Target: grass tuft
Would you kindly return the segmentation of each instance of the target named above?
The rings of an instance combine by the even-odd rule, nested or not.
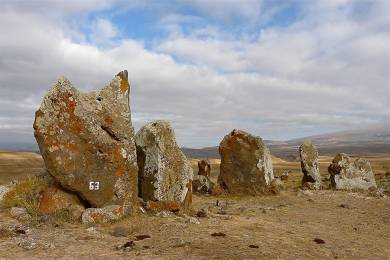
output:
[[[47,185],[44,179],[34,176],[21,181],[11,188],[11,190],[7,192],[4,196],[2,203],[6,206],[11,207],[21,207],[25,208],[30,215],[34,217],[38,215],[39,194]]]

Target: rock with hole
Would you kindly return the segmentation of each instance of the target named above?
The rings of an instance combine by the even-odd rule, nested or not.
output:
[[[103,207],[109,205],[119,205],[125,207],[126,211],[132,211],[137,203],[137,177],[138,171],[134,138],[134,131],[132,125],[129,104],[129,87],[127,71],[122,71],[106,86],[102,90],[85,93],[80,93],[66,78],[61,78],[45,96],[39,109],[35,114],[34,133],[48,171],[63,188],[75,192],[84,200],[93,207]]]

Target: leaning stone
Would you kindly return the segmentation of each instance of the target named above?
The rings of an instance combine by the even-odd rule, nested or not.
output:
[[[210,177],[211,173],[211,167],[209,162],[205,160],[201,160],[199,161],[198,162],[198,175],[206,176]]]
[[[328,168],[328,171],[330,175],[331,187],[340,190],[368,190],[371,188],[377,188],[376,181],[369,161],[360,158],[356,159],[351,158],[345,154],[341,153],[336,156]]]
[[[89,208],[84,211],[81,218],[83,224],[109,223],[112,222],[117,221],[124,217],[125,215],[125,210],[122,206],[116,205],[111,205],[103,208]]]
[[[175,201],[183,204],[189,199],[191,190],[191,181],[193,177],[192,168],[190,163],[177,145],[173,129],[168,122],[159,120],[149,123],[141,128],[137,133],[135,138],[136,142],[139,170],[139,195],[146,201]]]
[[[134,140],[134,132],[131,122],[129,103],[129,88],[127,71],[122,71],[112,80],[110,84],[99,91],[86,93],[80,93],[66,78],[61,78],[45,96],[39,109],[35,114],[34,133],[48,171],[63,188],[73,191],[94,207],[103,207],[109,205],[124,205],[128,209],[133,209],[137,204],[137,178],[138,170],[136,158],[136,150]]]
[[[221,158],[220,173],[218,181],[223,189],[224,189],[231,193],[248,193],[252,194],[265,193],[267,189],[274,177],[273,172],[272,159],[268,148],[261,138],[253,136],[250,134],[236,129],[224,137],[219,147],[219,151]]]
[[[321,185],[321,179],[318,161],[318,153],[317,149],[312,142],[309,140],[303,143],[299,148],[300,157],[301,161],[301,168],[304,175],[302,181],[302,186],[308,188],[319,189]]]

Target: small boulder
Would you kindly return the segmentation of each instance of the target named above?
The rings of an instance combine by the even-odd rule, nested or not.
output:
[[[336,155],[332,162],[328,168],[328,171],[330,175],[331,187],[338,190],[351,190],[355,189],[362,190],[368,190],[371,188],[377,188],[377,187],[373,172],[369,161],[360,158],[356,159],[351,158],[345,154],[341,153],[341,154]]]
[[[301,168],[304,175],[302,181],[302,186],[308,188],[319,189],[321,184],[321,179],[318,161],[318,153],[317,149],[311,141],[307,139],[299,148],[300,157],[301,163]]]
[[[81,218],[83,224],[107,223],[117,221],[124,217],[125,215],[125,211],[123,207],[118,205],[112,205],[102,208],[89,208],[84,211]]]
[[[194,176],[194,179],[192,183],[194,192],[203,193],[211,193],[214,187],[214,183],[211,181],[209,176],[201,175],[198,175]]]
[[[45,96],[39,109],[35,114],[34,129],[34,134],[45,163],[47,170],[63,188],[75,192],[82,198],[94,207],[103,207],[109,205],[127,205],[126,209],[130,211],[137,206],[137,177],[138,171],[134,138],[134,131],[132,125],[129,104],[129,87],[127,71],[122,71],[116,75],[109,85],[105,86],[102,90],[85,93],[80,93],[66,78],[61,78]]]
[[[210,163],[208,161],[204,160],[200,160],[199,162],[198,160],[198,175],[206,176],[210,177],[211,169]]]
[[[252,194],[265,193],[272,180],[274,179],[272,161],[270,152],[266,145],[261,138],[253,136],[250,134],[236,129],[226,135],[220,144],[219,151],[221,158],[220,173],[218,181],[223,189],[225,189],[231,193],[248,193]]]
[[[191,182],[193,178],[192,168],[190,163],[177,145],[173,129],[168,122],[159,120],[147,124],[138,131],[135,138],[137,149],[137,154],[139,170],[139,195],[146,201],[174,201],[185,204],[186,196],[189,200],[191,189]]]
[[[269,188],[269,192],[272,194],[276,195],[280,194],[281,191],[285,189],[285,185],[283,181],[281,179],[277,178],[276,178],[272,180]]]
[[[13,207],[10,209],[10,213],[11,217],[12,217],[20,221],[27,221],[31,219],[31,215],[27,212],[26,208],[18,207]]]
[[[77,208],[80,207],[84,209],[83,205],[78,196],[70,192],[63,190],[59,185],[55,185],[48,187],[41,191],[39,200],[38,209],[41,213],[48,214],[53,213],[56,211],[66,209],[76,209],[78,212]]]

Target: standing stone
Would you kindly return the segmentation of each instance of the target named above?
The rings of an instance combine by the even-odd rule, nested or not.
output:
[[[369,161],[359,158],[354,160],[345,154],[341,153],[336,156],[328,168],[328,171],[330,175],[331,184],[332,188],[339,190],[348,190],[357,189],[366,190],[377,187],[373,173]]]
[[[129,87],[127,71],[122,71],[106,86],[102,90],[85,93],[80,93],[66,78],[61,78],[47,94],[44,98],[40,108],[35,114],[34,133],[48,171],[61,186],[76,193],[93,207],[103,207],[109,205],[120,205],[125,207],[127,211],[133,209],[137,202],[137,178],[138,170],[136,158],[136,149],[134,139],[134,132],[131,121],[129,103]]]
[[[224,137],[219,147],[219,152],[221,157],[220,174],[217,182],[225,189],[231,193],[246,193],[255,194],[268,192],[267,191],[274,177],[273,172],[272,159],[269,150],[261,138],[253,136],[250,134],[236,129]]]
[[[184,203],[186,198],[190,201],[191,184],[193,176],[192,168],[190,163],[177,145],[173,129],[168,122],[159,120],[149,123],[141,128],[137,133],[135,138],[137,149],[137,154],[139,169],[139,192],[144,201],[176,201],[180,203]]]
[[[206,176],[210,177],[211,169],[210,163],[205,160],[202,160],[198,161],[198,175]]]
[[[309,140],[303,143],[299,148],[300,157],[301,163],[301,168],[304,175],[302,181],[302,186],[314,189],[319,189],[321,184],[321,179],[318,161],[318,153],[317,149],[312,142]]]

